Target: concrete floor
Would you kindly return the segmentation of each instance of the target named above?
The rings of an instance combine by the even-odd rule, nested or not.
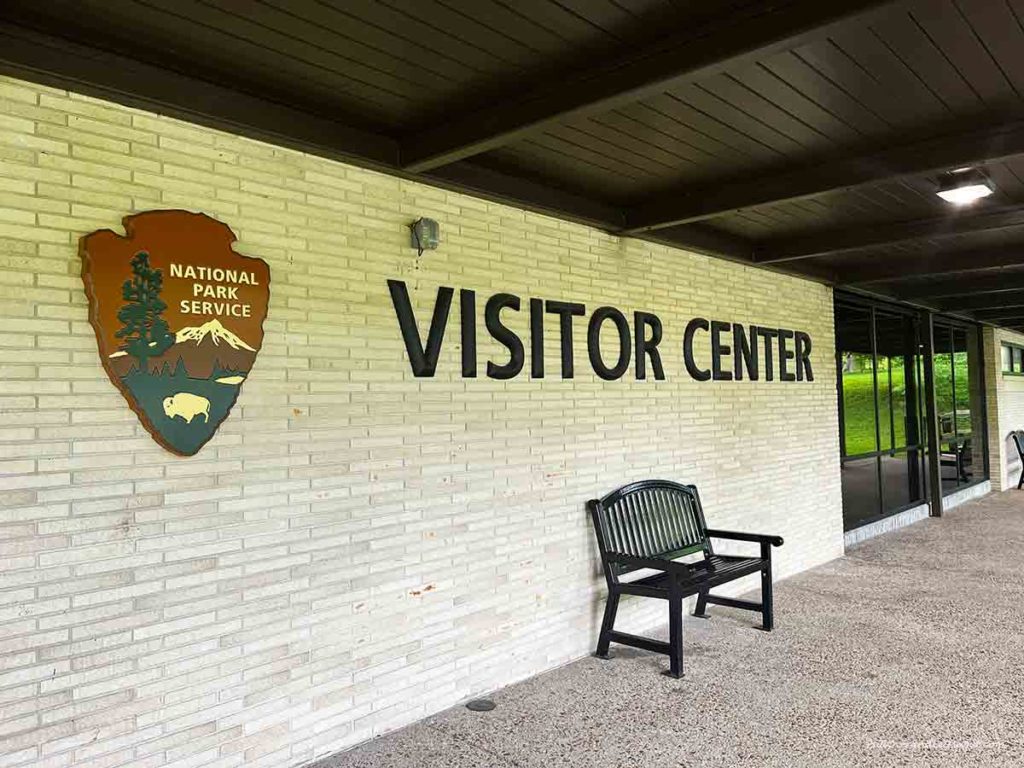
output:
[[[588,658],[495,693],[496,711],[480,714],[459,707],[316,764],[318,768],[543,768],[566,766],[594,768],[758,767],[1024,766],[1024,491],[991,495],[956,509],[941,520],[930,519],[855,547],[843,558],[776,585],[776,631],[770,634],[753,630],[754,615],[712,605],[712,621],[686,621],[687,677],[679,682],[660,675],[667,658],[613,645],[613,661]]]

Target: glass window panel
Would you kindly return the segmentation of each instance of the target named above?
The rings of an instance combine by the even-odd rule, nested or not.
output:
[[[836,308],[836,327],[838,366],[840,373],[840,386],[842,401],[842,435],[844,455],[855,455],[877,451],[875,416],[874,364],[872,356],[873,343],[871,331],[871,315],[868,309],[840,304]]]
[[[1024,372],[1024,349],[1014,347],[1012,349],[1013,367],[1013,371],[1018,372]]]
[[[956,423],[954,411],[955,404],[953,387],[954,373],[952,346],[952,331],[951,327],[935,324],[934,331],[935,350],[933,359],[936,399],[936,409],[939,425],[940,440],[949,440],[956,436]]]
[[[894,397],[891,364],[891,358],[879,356],[877,366],[877,396],[879,419],[879,450],[890,450],[895,446],[893,441],[897,416],[898,403]]]
[[[891,512],[923,501],[923,468],[921,462],[921,455],[917,450],[907,452],[896,452],[891,455],[882,455],[881,460],[883,507],[886,512]]]
[[[950,493],[965,485],[986,478],[985,411],[979,333],[976,327],[944,326],[936,324],[936,392],[940,426],[940,471],[944,493]],[[1018,365],[1020,350],[1011,347],[1011,359]],[[943,346],[939,344],[940,332]]]
[[[878,459],[874,457],[865,459],[842,462],[841,472],[844,525],[847,530],[855,528],[872,519],[878,518],[881,513],[881,502],[879,491]]]
[[[840,373],[840,401],[842,412],[842,437],[845,460],[841,463],[845,527],[850,529],[920,502],[923,497],[924,474],[920,448],[921,442],[922,406],[919,395],[922,364],[916,315],[892,312],[887,309],[838,304],[836,309],[837,367]]]
[[[1002,345],[1001,349],[1002,359],[1002,372],[1009,372],[1013,370],[1012,357],[1012,349],[1007,345]]]
[[[882,312],[876,312],[875,322],[876,346],[878,353],[878,390],[880,441],[880,450],[893,450],[906,446],[908,442],[908,426],[911,438],[916,445],[917,425],[914,410],[917,390],[915,386],[913,364],[917,343],[917,330],[912,317],[904,315],[892,315]]]

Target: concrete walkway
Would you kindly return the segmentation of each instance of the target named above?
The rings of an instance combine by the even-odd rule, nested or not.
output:
[[[588,658],[496,693],[497,710],[479,715],[458,707],[317,764],[319,768],[635,768],[769,766],[780,768],[870,766],[1024,766],[1024,491],[991,495],[956,509],[941,520],[929,520],[855,547],[843,558],[780,583],[776,591],[777,629],[772,635],[752,630],[752,615],[712,605],[712,621],[686,621],[687,677],[678,682],[657,674],[667,665],[664,657],[613,646],[614,661]]]

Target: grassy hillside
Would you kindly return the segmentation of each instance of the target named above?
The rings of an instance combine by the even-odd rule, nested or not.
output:
[[[875,433],[872,371],[843,373],[842,388],[844,404],[846,455],[853,455],[875,451]],[[895,445],[905,445],[905,399],[904,372],[902,360],[893,360],[891,378],[895,428]],[[940,415],[953,412],[952,367],[948,354],[936,358],[935,372],[936,380],[937,410]],[[967,354],[956,354],[955,372],[959,397],[959,430],[962,435],[971,430],[967,382]],[[892,444],[889,426],[888,370],[883,358],[879,363],[879,411],[881,431],[881,449],[888,449]]]

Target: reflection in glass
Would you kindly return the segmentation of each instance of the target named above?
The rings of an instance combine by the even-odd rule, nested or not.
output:
[[[985,440],[983,389],[978,328],[954,326],[935,323],[935,345],[936,407],[939,422],[940,464],[943,493],[947,494],[987,476]]]
[[[851,306],[840,305],[837,309],[837,344],[841,385],[842,435],[844,456],[855,456],[875,452],[877,448],[876,421],[876,404],[874,396],[875,365],[872,350],[872,324],[870,310]]]
[[[841,466],[841,482],[844,520],[844,527],[849,530],[878,517],[881,504],[877,456],[865,459],[845,461]]]
[[[897,452],[890,455],[881,456],[882,490],[883,509],[892,510],[904,508],[922,498],[920,462],[915,460],[905,452]]]

